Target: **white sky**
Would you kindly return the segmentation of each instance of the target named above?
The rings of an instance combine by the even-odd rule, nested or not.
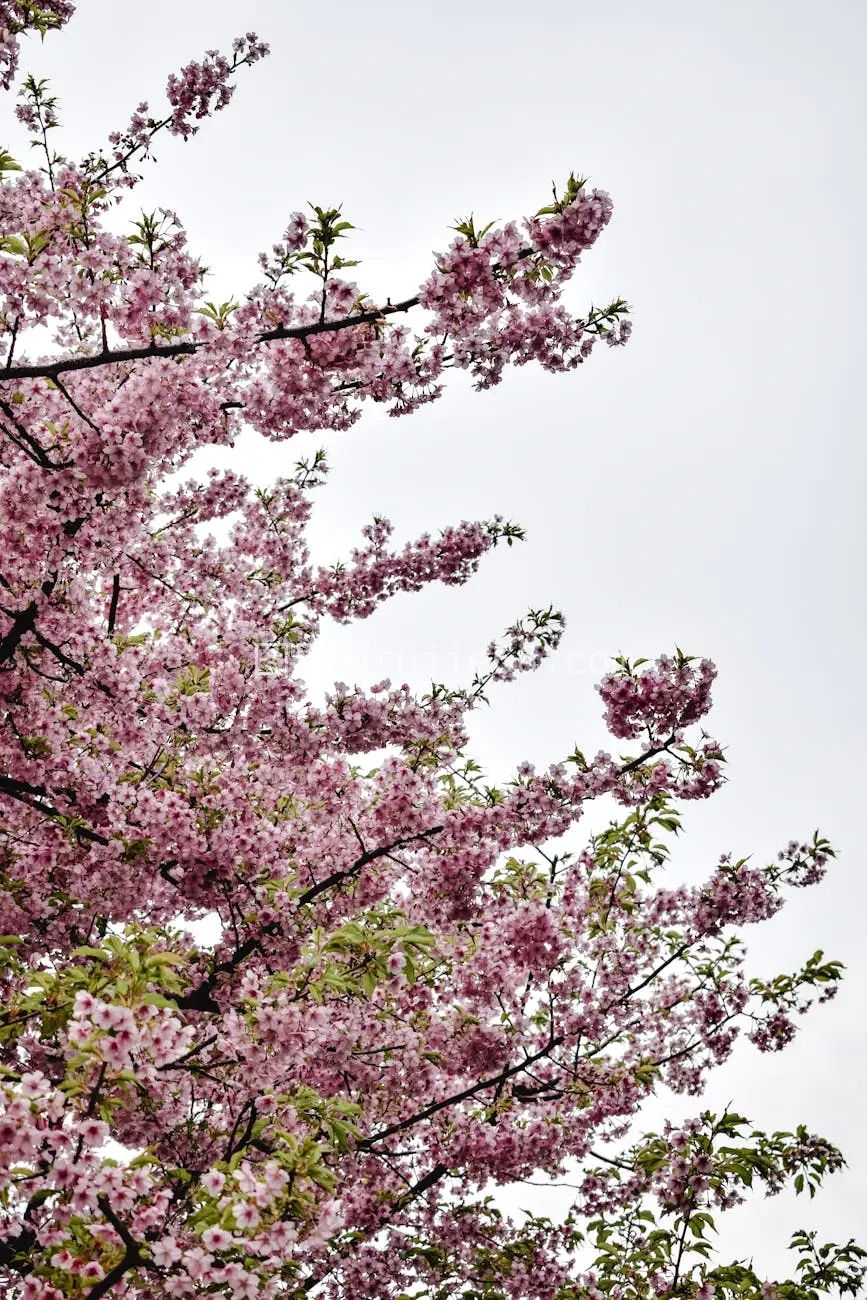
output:
[[[635,334],[627,349],[598,352],[580,373],[558,378],[528,368],[479,396],[458,376],[444,399],[407,420],[390,421],[373,407],[354,431],[328,440],[333,470],[312,533],[323,563],[345,554],[374,510],[391,516],[401,540],[460,519],[503,513],[528,527],[527,545],[491,556],[470,586],[402,598],[364,624],[327,634],[307,674],[317,692],[336,678],[368,684],[387,674],[415,685],[470,677],[472,656],[527,606],[557,603],[568,615],[568,632],[556,662],[492,695],[493,708],[475,721],[476,753],[501,777],[524,757],[541,764],[605,743],[594,683],[612,653],[653,655],[677,645],[715,659],[721,671],[711,729],[729,748],[729,787],[704,807],[690,807],[672,877],[699,879],[725,850],[762,859],[819,825],[843,854],[824,887],[800,893],[777,919],[752,933],[754,971],[766,974],[797,964],[819,946],[849,966],[838,1001],[815,1012],[789,1050],[771,1058],[745,1046],[715,1078],[706,1099],[675,1099],[673,1117],[730,1101],[764,1127],[789,1128],[802,1121],[842,1145],[851,1165],[812,1205],[783,1196],[728,1216],[725,1243],[772,1269],[794,1227],[813,1226],[837,1240],[867,1233],[865,866],[863,857],[864,593],[863,311],[867,10],[855,0],[729,0],[723,3],[549,0],[528,4],[333,0],[327,5],[211,0],[83,0],[66,34],[24,49],[23,68],[50,77],[63,102],[65,152],[84,153],[125,121],[140,98],[160,106],[166,73],[251,26],[273,45],[271,59],[242,74],[234,103],[187,145],[167,140],[136,204],[175,207],[214,277],[212,296],[240,295],[256,278],[255,259],[306,201],[341,204],[359,229],[352,245],[361,285],[377,297],[414,292],[457,216],[510,219],[536,210],[573,167],[613,194],[616,214],[573,289],[575,307],[623,294],[634,306]],[[265,483],[322,440],[305,437],[282,448],[240,447],[236,463]],[[5,143],[23,153],[21,130],[11,126]]]

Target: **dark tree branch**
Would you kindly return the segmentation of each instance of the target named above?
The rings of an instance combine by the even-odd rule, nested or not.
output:
[[[0,1242],[0,1265],[14,1270],[23,1277],[31,1271],[30,1254],[36,1242],[36,1232],[31,1228],[24,1228],[18,1235]]]
[[[0,409],[15,430],[14,434],[4,426],[0,425],[0,430],[35,463],[41,467],[51,470],[57,470],[68,468],[73,462],[67,462],[60,464],[55,464],[35,437],[34,438],[17,418],[10,403],[0,398]]]
[[[663,744],[654,747],[628,762],[619,769],[619,774],[624,775],[636,769],[657,755],[668,751],[676,738],[673,733]]]
[[[469,1099],[482,1091],[497,1087],[514,1075],[522,1073],[539,1060],[549,1055],[551,1051],[565,1041],[564,1034],[551,1037],[546,1045],[536,1053],[516,1064],[506,1068],[497,1075],[477,1082],[460,1092],[432,1104],[408,1118],[383,1129],[358,1143],[358,1148],[362,1150],[370,1149],[373,1145],[426,1119],[444,1109]]]
[[[378,1231],[388,1225],[393,1215],[407,1208],[411,1203],[437,1183],[448,1174],[448,1167],[442,1164],[438,1164],[400,1196],[392,1207],[378,1219],[374,1231]],[[309,1292],[329,1275],[339,1263],[332,1258],[332,1262],[316,1274],[308,1278],[301,1284],[305,1292]],[[373,1233],[369,1229],[364,1235],[368,1237]],[[341,1257],[345,1255],[347,1247],[341,1250]]]
[[[262,951],[262,938],[257,936],[251,936],[242,943],[229,958],[215,965],[208,976],[190,992],[174,999],[179,1009],[218,1012],[221,1008],[212,996],[220,975],[231,973],[254,953]],[[443,830],[443,826],[437,826],[366,852],[346,870],[335,872],[303,893],[295,902],[300,907],[312,901],[326,890],[354,877],[370,862],[389,855],[396,849],[439,833]],[[279,922],[273,922],[262,931],[267,936],[281,933]]]
[[[154,1268],[142,1254],[140,1243],[135,1240],[122,1220],[116,1215],[107,1199],[103,1196],[98,1196],[97,1202],[102,1213],[121,1238],[125,1248],[125,1253],[118,1262],[87,1294],[87,1300],[98,1300],[107,1295],[130,1269],[140,1267]]]
[[[230,1134],[223,1160],[228,1161],[234,1152],[246,1146],[250,1139],[257,1115],[255,1104],[255,1100],[248,1099],[243,1105],[237,1115]],[[236,1146],[235,1141],[241,1121],[248,1110],[249,1117],[244,1136]]]
[[[93,431],[99,434],[100,430],[91,418],[86,414],[57,375],[54,380],[58,389],[63,395],[76,413]]]
[[[10,380],[42,377],[56,380],[57,376],[64,372],[97,368],[102,366],[157,357],[172,357],[194,354],[208,344],[188,341],[161,346],[156,344],[136,348],[106,349],[97,354],[66,358],[51,363],[17,366],[7,365],[0,370],[0,383]],[[408,312],[420,304],[420,295],[414,295],[393,304],[389,298],[384,306],[331,321],[320,321],[304,326],[280,326],[260,334],[254,342],[265,343],[287,339],[305,340],[317,334],[338,332],[367,324],[379,324],[394,314]],[[517,259],[521,261],[533,256],[536,250],[527,246],[518,252]],[[493,270],[502,271],[503,267],[498,263]],[[225,409],[235,404],[227,403]],[[113,164],[104,174],[113,169]]]
[[[49,818],[58,819],[64,816],[53,804],[46,801],[49,795],[48,789],[43,786],[35,786],[4,774],[0,774],[0,793],[5,794],[11,798],[28,806]],[[87,826],[83,825],[76,827],[76,834],[83,838],[105,846],[110,842],[107,838]]]
[[[440,825],[398,840],[389,845],[365,852],[352,866],[344,870],[335,872],[303,893],[297,900],[299,906],[311,902],[320,894],[342,882],[357,875],[370,862],[389,855],[396,849],[402,848],[412,843],[441,833],[445,827]]]
[[[31,601],[26,608],[13,614],[3,610],[2,612],[13,618],[13,625],[0,642],[0,663],[12,658],[22,638],[29,632],[33,631],[38,611],[38,607],[35,601]]]
[[[117,613],[120,591],[120,577],[118,573],[113,576],[112,591],[109,608],[107,634],[109,638],[113,637]]]
[[[66,654],[64,650],[36,628],[36,621],[39,609],[35,601],[31,601],[24,610],[16,611],[0,606],[0,611],[12,620],[12,626],[0,642],[0,664],[11,658],[25,635],[31,634],[42,648],[46,650],[64,666],[69,668],[79,676],[85,676],[88,670],[80,663]],[[95,678],[94,684],[102,693],[111,698],[113,693],[110,687]],[[42,585],[48,595],[55,585],[53,581]]]
[[[57,382],[58,376],[64,373],[99,368],[104,366],[162,357],[167,358],[195,354],[207,345],[203,342],[186,341],[161,346],[156,344],[110,350],[87,356],[70,357],[43,364],[7,366],[0,369],[0,382],[31,378],[49,378]],[[297,339],[302,340],[317,334],[338,332],[367,324],[377,324],[393,314],[409,311],[420,303],[419,296],[414,296],[398,303],[331,321],[318,321],[309,325],[297,326],[280,326],[259,335],[254,342],[261,344],[283,340]]]
[[[402,1195],[394,1208],[398,1210],[403,1210],[412,1202],[442,1179],[448,1172],[448,1167],[442,1164],[437,1164],[425,1175]],[[388,1219],[387,1215],[380,1220],[380,1226],[384,1226]]]
[[[186,1062],[199,1053],[215,1043],[218,1038],[218,1034],[214,1033],[201,1042],[196,1044],[181,1056],[170,1062],[160,1065],[156,1067],[157,1071],[165,1071],[183,1068]]]
[[[215,965],[207,978],[188,994],[183,995],[174,999],[179,1009],[217,1012],[221,1009],[212,996],[220,975],[233,972],[248,957],[261,948],[261,940],[257,937],[250,937],[226,960]]]

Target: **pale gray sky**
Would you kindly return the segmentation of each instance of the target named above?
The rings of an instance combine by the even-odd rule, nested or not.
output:
[[[23,66],[52,79],[64,105],[66,152],[86,152],[145,98],[159,105],[167,72],[251,26],[272,43],[272,58],[243,75],[233,104],[188,145],[164,141],[136,203],[175,207],[214,274],[213,293],[240,294],[256,278],[255,254],[280,236],[290,212],[309,201],[340,204],[355,223],[359,282],[376,297],[414,291],[457,215],[510,219],[544,204],[552,181],[576,169],[613,194],[616,216],[574,283],[574,305],[624,294],[634,306],[635,335],[627,349],[596,354],[581,373],[556,378],[528,368],[479,396],[458,376],[444,400],[401,422],[372,408],[353,432],[328,440],[333,470],[312,533],[323,562],[346,552],[373,511],[390,514],[402,539],[458,519],[502,513],[527,525],[528,544],[492,557],[469,587],[402,598],[365,624],[328,633],[311,662],[308,679],[317,690],[335,680],[465,678],[473,655],[527,606],[557,603],[570,621],[557,661],[496,694],[474,728],[477,753],[501,776],[524,757],[541,764],[605,742],[594,683],[611,653],[654,655],[677,644],[720,665],[712,730],[729,746],[730,786],[704,807],[691,807],[672,875],[698,879],[724,850],[763,858],[820,825],[843,855],[824,887],[799,894],[777,919],[751,933],[754,970],[770,974],[822,947],[850,967],[839,1000],[808,1018],[795,1045],[773,1058],[744,1046],[714,1080],[706,1100],[674,1099],[673,1117],[729,1101],[767,1128],[805,1123],[843,1146],[851,1164],[812,1205],[786,1197],[730,1215],[725,1243],[772,1269],[795,1226],[815,1226],[832,1237],[867,1236],[867,1050],[863,761],[864,729],[864,249],[867,11],[859,0],[729,0],[723,3],[539,0],[533,4],[331,0],[327,5],[211,0],[83,0],[66,34],[25,48]],[[264,482],[321,440],[304,437],[282,448],[240,447],[239,464]]]

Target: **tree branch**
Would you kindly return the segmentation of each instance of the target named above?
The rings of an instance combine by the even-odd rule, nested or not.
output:
[[[13,617],[13,625],[0,642],[0,663],[12,658],[22,638],[29,632],[33,631],[38,611],[38,607],[35,601],[31,601],[25,609],[12,615],[7,613],[7,617]]]
[[[676,737],[673,733],[664,743],[652,748],[620,767],[619,772],[620,775],[625,775],[641,766],[649,760],[661,753],[666,752],[674,741]]]
[[[324,891],[345,880],[355,876],[369,863],[381,857],[387,856],[395,850],[406,846],[416,841],[441,833],[445,827],[439,825],[370,851],[366,851],[350,868],[335,872],[303,893],[296,901],[299,906],[309,903]]]
[[[118,1234],[125,1247],[125,1253],[115,1266],[87,1293],[87,1300],[99,1300],[110,1292],[127,1271],[135,1267],[154,1267],[142,1256],[140,1243],[135,1240],[122,1220],[116,1215],[107,1199],[103,1196],[98,1196],[97,1202],[102,1213]]]
[[[43,364],[0,367],[0,383],[12,380],[32,378],[49,378],[57,382],[58,376],[66,372],[81,371],[132,361],[193,355],[207,346],[206,342],[185,341],[172,344],[113,349],[90,355],[71,357]],[[414,296],[395,304],[388,303],[384,307],[329,321],[319,321],[308,325],[276,327],[257,336],[253,342],[259,344],[292,339],[304,339],[317,334],[338,332],[367,324],[377,324],[393,314],[408,311],[419,304],[419,296]]]
[[[449,1172],[446,1165],[439,1163],[432,1167],[432,1169],[402,1195],[398,1200],[394,1208],[396,1210],[402,1210],[440,1180]],[[388,1216],[384,1216],[380,1221],[380,1226],[384,1226],[388,1221]]]
[[[112,638],[114,631],[120,592],[120,577],[118,573],[113,576],[112,591],[108,615],[108,620],[107,637]]]
[[[19,802],[23,803],[47,817],[56,819],[65,816],[52,804],[44,801],[50,792],[43,786],[36,786],[5,774],[0,773],[0,792]],[[76,827],[76,834],[95,843],[105,846],[109,843],[108,839],[85,825]]]
[[[408,1118],[398,1122],[358,1142],[358,1148],[362,1150],[370,1149],[373,1145],[426,1119],[442,1110],[466,1100],[480,1092],[498,1086],[514,1075],[524,1072],[527,1068],[546,1056],[556,1047],[561,1045],[565,1040],[565,1034],[551,1037],[546,1045],[536,1053],[515,1065],[506,1068],[497,1075],[477,1082],[459,1093],[432,1104]]]
[[[189,993],[174,999],[179,1009],[217,1012],[221,1009],[212,996],[220,975],[233,972],[246,958],[262,948],[261,937],[251,936],[242,943],[230,957],[214,966],[208,976]],[[396,849],[441,832],[444,826],[437,826],[366,852],[350,867],[342,871],[335,872],[303,893],[296,901],[297,906],[302,906],[312,901],[322,893],[347,879],[355,877],[368,863],[390,854]],[[273,922],[262,931],[266,935],[280,934],[280,922]]]

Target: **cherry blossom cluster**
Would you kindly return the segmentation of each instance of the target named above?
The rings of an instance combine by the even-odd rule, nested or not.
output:
[[[167,97],[173,111],[168,127],[169,132],[186,138],[198,130],[191,118],[198,121],[227,106],[235,90],[229,79],[239,65],[257,61],[269,53],[268,46],[251,33],[234,41],[231,61],[217,50],[208,50],[202,63],[192,62],[179,73],[168,78]]]
[[[628,342],[631,324],[622,317],[627,305],[619,299],[601,311],[592,310],[585,318],[575,319],[558,304],[562,288],[611,218],[611,197],[570,177],[565,198],[524,222],[521,230],[514,221],[503,227],[477,232],[472,219],[457,226],[458,236],[446,253],[437,255],[437,269],[420,291],[421,303],[432,311],[434,317],[426,328],[431,337],[453,339],[453,364],[470,370],[481,389],[499,383],[506,365],[535,361],[551,371],[570,370],[587,359],[600,335],[611,345]]]
[[[674,658],[662,656],[649,668],[640,660],[632,665],[626,660],[618,660],[617,670],[604,678],[597,688],[606,706],[606,723],[612,734],[620,738],[635,738],[645,732],[653,743],[666,736],[676,736],[687,726],[705,716],[711,706],[711,688],[717,672],[709,660],[697,662],[679,652]]]
[[[235,88],[230,79],[239,67],[255,63],[268,54],[268,46],[251,33],[234,41],[231,58],[215,50],[208,50],[201,62],[193,61],[168,79],[166,94],[171,110],[165,117],[157,119],[150,115],[148,102],[139,103],[125,130],[110,133],[111,160],[107,161],[102,152],[91,155],[83,169],[101,181],[109,174],[115,173],[117,184],[130,188],[140,178],[128,168],[132,158],[148,157],[153,136],[164,130],[185,140],[198,132],[200,121],[230,104]]]

